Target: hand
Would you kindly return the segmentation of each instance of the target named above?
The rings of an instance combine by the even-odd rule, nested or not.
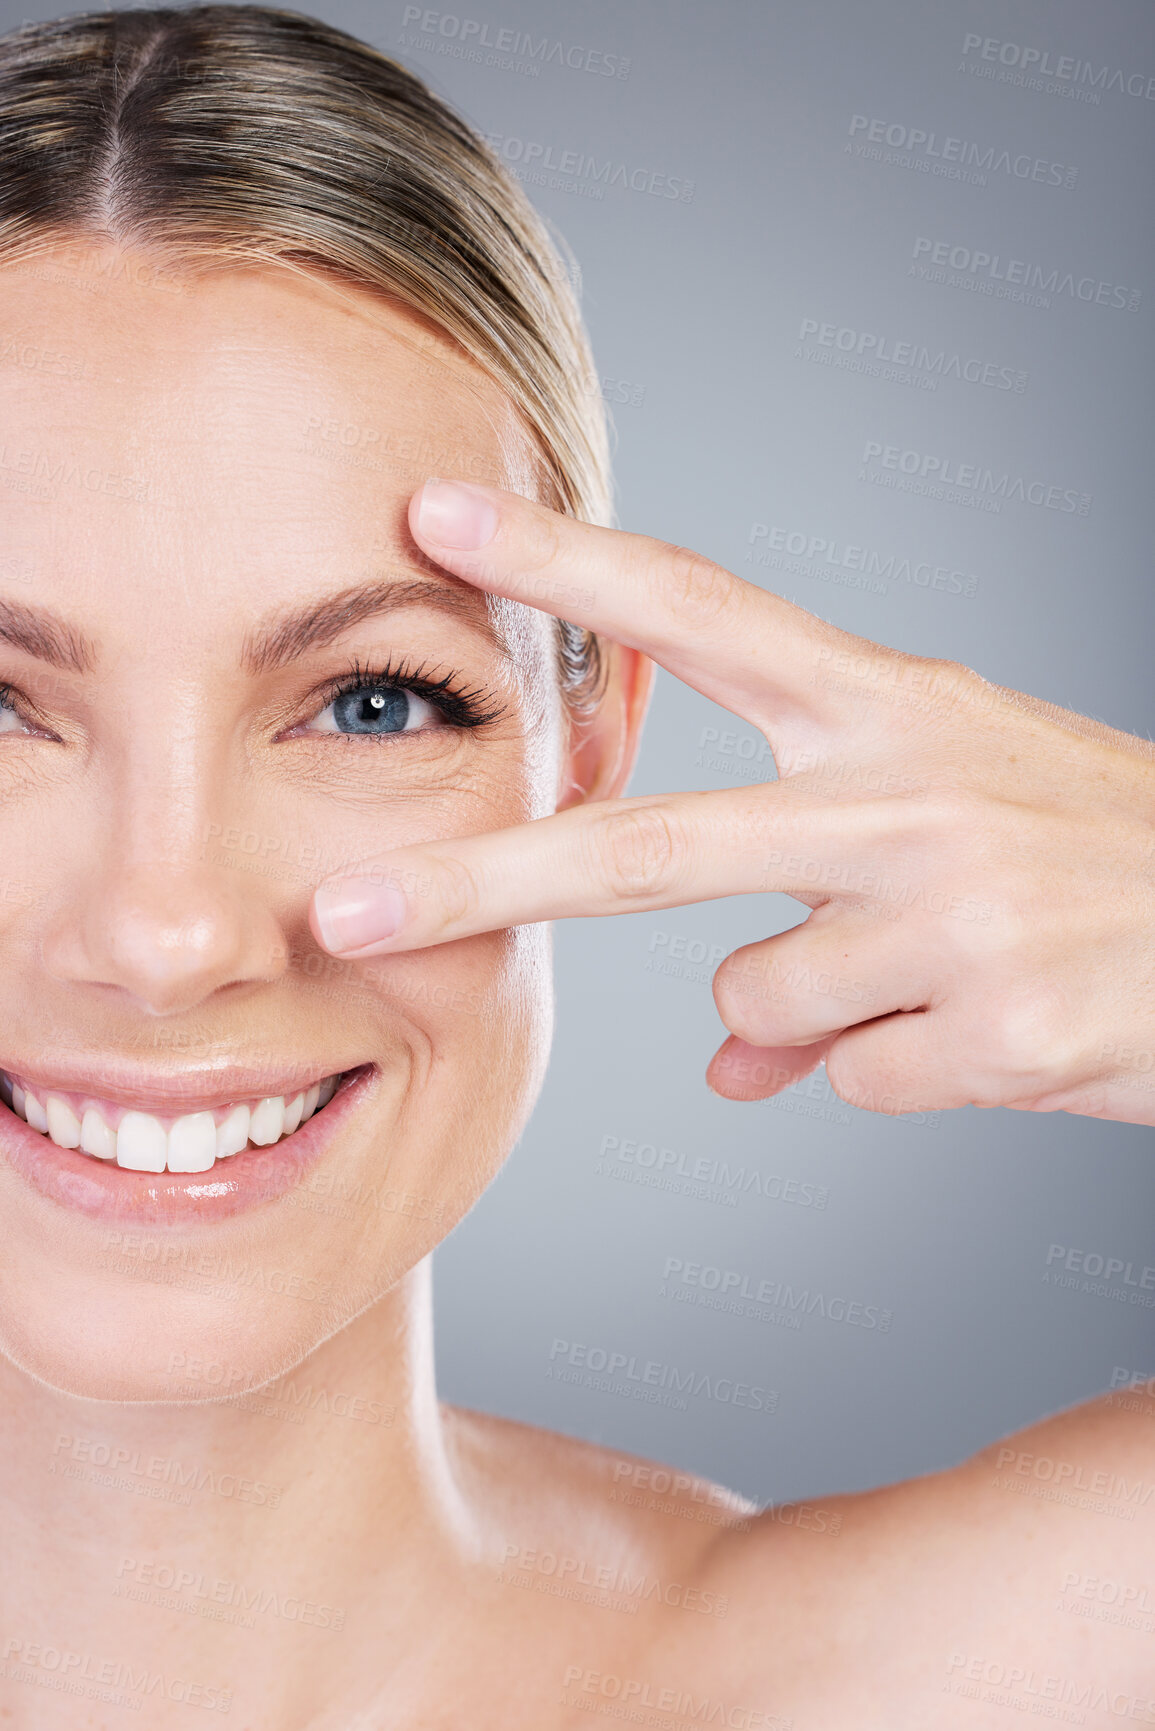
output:
[[[728,1037],[706,1073],[713,1090],[732,1099],[765,1099],[825,1062],[832,1089],[852,1105],[892,1113],[976,1104],[1155,1123],[1155,746],[985,680],[961,664],[900,653],[838,629],[690,551],[650,537],[587,525],[500,490],[431,483],[410,500],[409,523],[416,542],[440,566],[490,593],[527,601],[643,654],[764,733],[780,779],[743,789],[594,801],[518,827],[383,853],[365,880],[331,882],[316,892],[310,924],[326,949],[362,958],[546,919],[652,910],[742,893],[784,891],[813,910],[799,926],[733,952],[716,971],[713,993]]]

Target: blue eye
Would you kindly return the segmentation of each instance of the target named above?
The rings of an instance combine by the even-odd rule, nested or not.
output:
[[[412,691],[389,685],[358,684],[336,696],[314,719],[310,730],[352,735],[381,735],[411,731],[440,722],[441,717],[432,704]]]
[[[388,735],[466,730],[482,727],[500,717],[504,711],[484,689],[465,684],[457,672],[422,661],[415,663],[405,658],[368,665],[355,658],[345,672],[315,693],[312,700],[326,706],[290,730],[291,736],[327,733],[349,738],[354,736],[380,738]]]
[[[14,706],[6,695],[0,695],[0,733],[6,733],[10,732],[23,733],[28,732]]]
[[[36,736],[37,730],[29,725],[13,700],[12,687],[7,684],[0,684],[0,734],[16,734],[26,736]]]

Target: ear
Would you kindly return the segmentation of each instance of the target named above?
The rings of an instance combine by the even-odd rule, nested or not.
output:
[[[568,747],[563,755],[557,810],[564,810],[580,803],[617,798],[623,793],[637,756],[642,728],[654,682],[655,664],[646,654],[601,638],[600,643],[606,670],[604,695],[595,713],[572,720]]]

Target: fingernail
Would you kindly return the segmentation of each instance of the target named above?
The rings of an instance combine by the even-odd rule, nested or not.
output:
[[[467,484],[431,478],[423,485],[418,507],[418,526],[422,534],[442,546],[464,550],[481,548],[492,539],[498,526],[498,513],[486,489]]]
[[[407,910],[406,901],[402,892],[390,885],[349,878],[331,886],[322,884],[315,892],[314,901],[317,921],[326,949],[338,953],[356,950],[394,936],[404,926]]]

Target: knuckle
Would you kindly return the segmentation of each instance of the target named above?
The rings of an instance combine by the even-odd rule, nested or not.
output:
[[[909,1060],[889,1050],[880,1050],[865,1029],[851,1029],[838,1036],[828,1048],[825,1057],[826,1078],[833,1094],[853,1109],[896,1116],[901,1110],[915,1109],[921,1085],[912,1074]]]
[[[936,711],[945,722],[961,725],[990,710],[996,701],[996,688],[978,672],[962,662],[949,658],[914,657],[928,690],[934,694]]]
[[[920,656],[916,658],[921,666],[947,683],[960,704],[965,705],[980,701],[991,689],[990,682],[975,669],[955,658]]]
[[[713,987],[715,998],[720,1003],[723,998],[728,1002],[731,998],[742,993],[748,969],[744,951],[735,951],[728,954],[717,967],[713,977]]]
[[[961,784],[947,782],[944,778],[931,789],[921,814],[916,814],[916,823],[920,817],[922,824],[928,831],[940,832],[952,844],[957,838],[972,836],[984,817],[983,802],[973,789]]]
[[[772,939],[769,943],[736,951],[719,966],[714,981],[714,999],[726,1028],[750,1044],[766,1046],[818,1035],[826,1021],[830,993],[823,988],[827,970],[792,951],[784,953]]]
[[[972,789],[943,779],[931,785],[924,800],[917,803],[895,799],[892,832],[917,850],[924,868],[937,878],[957,883],[990,877],[989,844],[992,816],[989,805]]]
[[[733,574],[711,559],[686,547],[664,543],[659,579],[688,624],[713,624],[737,607],[741,596],[740,584]]]
[[[856,1060],[851,1041],[836,1040],[827,1052],[825,1064],[827,1081],[833,1094],[844,1103],[856,1108],[864,1106],[869,1094],[860,1065]]]
[[[474,918],[481,904],[481,886],[476,875],[462,858],[449,857],[439,860],[436,875],[436,912],[439,925],[445,927],[467,924]]]
[[[756,950],[744,949],[732,953],[719,966],[714,976],[713,989],[716,1005],[733,1032],[742,1032],[737,1025],[740,1021],[748,1027],[753,1019],[761,1023],[765,1018],[767,1001],[783,995],[775,992],[770,976],[767,957]]]
[[[557,513],[543,509],[529,509],[525,514],[525,519],[518,533],[517,557],[519,568],[526,572],[537,573],[556,564],[562,554],[560,518]]]
[[[664,895],[675,888],[684,866],[684,841],[678,825],[668,812],[654,806],[606,814],[595,830],[594,843],[600,876],[616,899],[647,898]]]
[[[775,1012],[771,1007],[747,999],[722,996],[715,990],[715,1001],[723,1024],[731,1034],[756,1047],[767,1047],[781,1043],[785,1038],[781,1011]]]
[[[1063,1073],[1079,1046],[1075,1018],[1058,993],[1036,989],[1029,994],[1003,998],[987,1028],[988,1063],[993,1072],[1010,1081]]]

